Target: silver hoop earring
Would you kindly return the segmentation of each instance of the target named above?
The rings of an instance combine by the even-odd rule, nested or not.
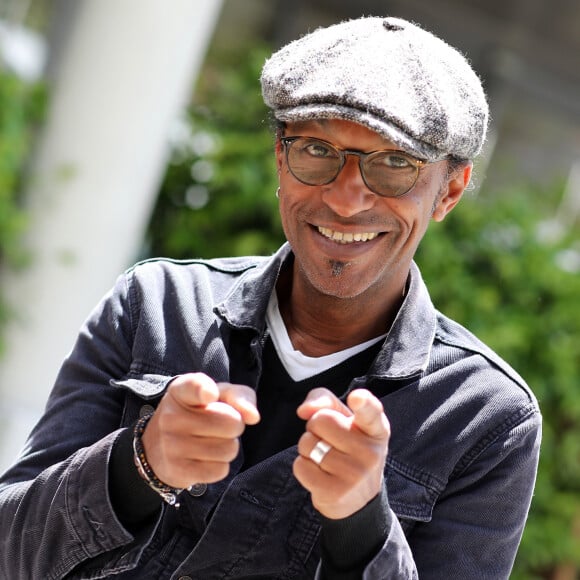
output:
[[[275,194],[278,199],[279,197],[280,191],[280,187],[278,187]]]

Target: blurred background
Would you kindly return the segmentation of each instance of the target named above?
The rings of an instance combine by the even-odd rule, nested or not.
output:
[[[13,461],[43,408],[57,372],[86,316],[123,270],[138,260],[160,255],[179,258],[271,253],[284,241],[277,214],[273,140],[258,82],[261,66],[271,51],[311,29],[361,15],[393,15],[416,21],[465,53],[484,81],[492,109],[491,131],[470,192],[443,224],[433,224],[416,256],[438,308],[475,332],[518,370],[536,391],[545,419],[543,449],[536,495],[512,578],[563,580],[580,579],[580,64],[580,4],[575,0],[237,0],[174,0],[170,3],[148,0],[0,0],[0,471]]]

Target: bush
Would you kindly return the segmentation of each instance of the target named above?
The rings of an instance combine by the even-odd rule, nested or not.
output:
[[[26,226],[26,214],[22,206],[22,189],[25,177],[26,162],[29,154],[35,129],[42,118],[45,105],[45,90],[40,84],[28,84],[13,74],[0,69],[0,264],[9,267],[22,267],[26,262],[28,257],[21,243],[21,236]],[[9,316],[8,308],[0,295],[0,353],[3,349],[1,331]]]

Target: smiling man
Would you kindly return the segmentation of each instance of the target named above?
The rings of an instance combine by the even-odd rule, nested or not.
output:
[[[461,54],[415,24],[392,18],[362,18],[315,31],[281,49],[266,62],[262,75],[263,95],[277,122],[275,152],[279,178],[278,198],[287,243],[274,256],[187,261],[149,260],[127,271],[89,317],[58,376],[45,411],[19,459],[0,479],[0,576],[12,579],[60,578],[179,579],[249,578],[342,579],[508,579],[530,505],[538,461],[541,419],[536,400],[520,376],[472,334],[434,309],[413,257],[432,219],[441,222],[460,200],[471,177],[472,162],[485,140],[488,109],[481,82]]]

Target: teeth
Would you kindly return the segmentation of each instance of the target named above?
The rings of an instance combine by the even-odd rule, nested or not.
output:
[[[342,244],[346,244],[356,242],[363,242],[375,239],[379,234],[374,232],[348,233],[344,233],[332,230],[328,228],[318,227],[318,231],[324,236],[332,240]]]

